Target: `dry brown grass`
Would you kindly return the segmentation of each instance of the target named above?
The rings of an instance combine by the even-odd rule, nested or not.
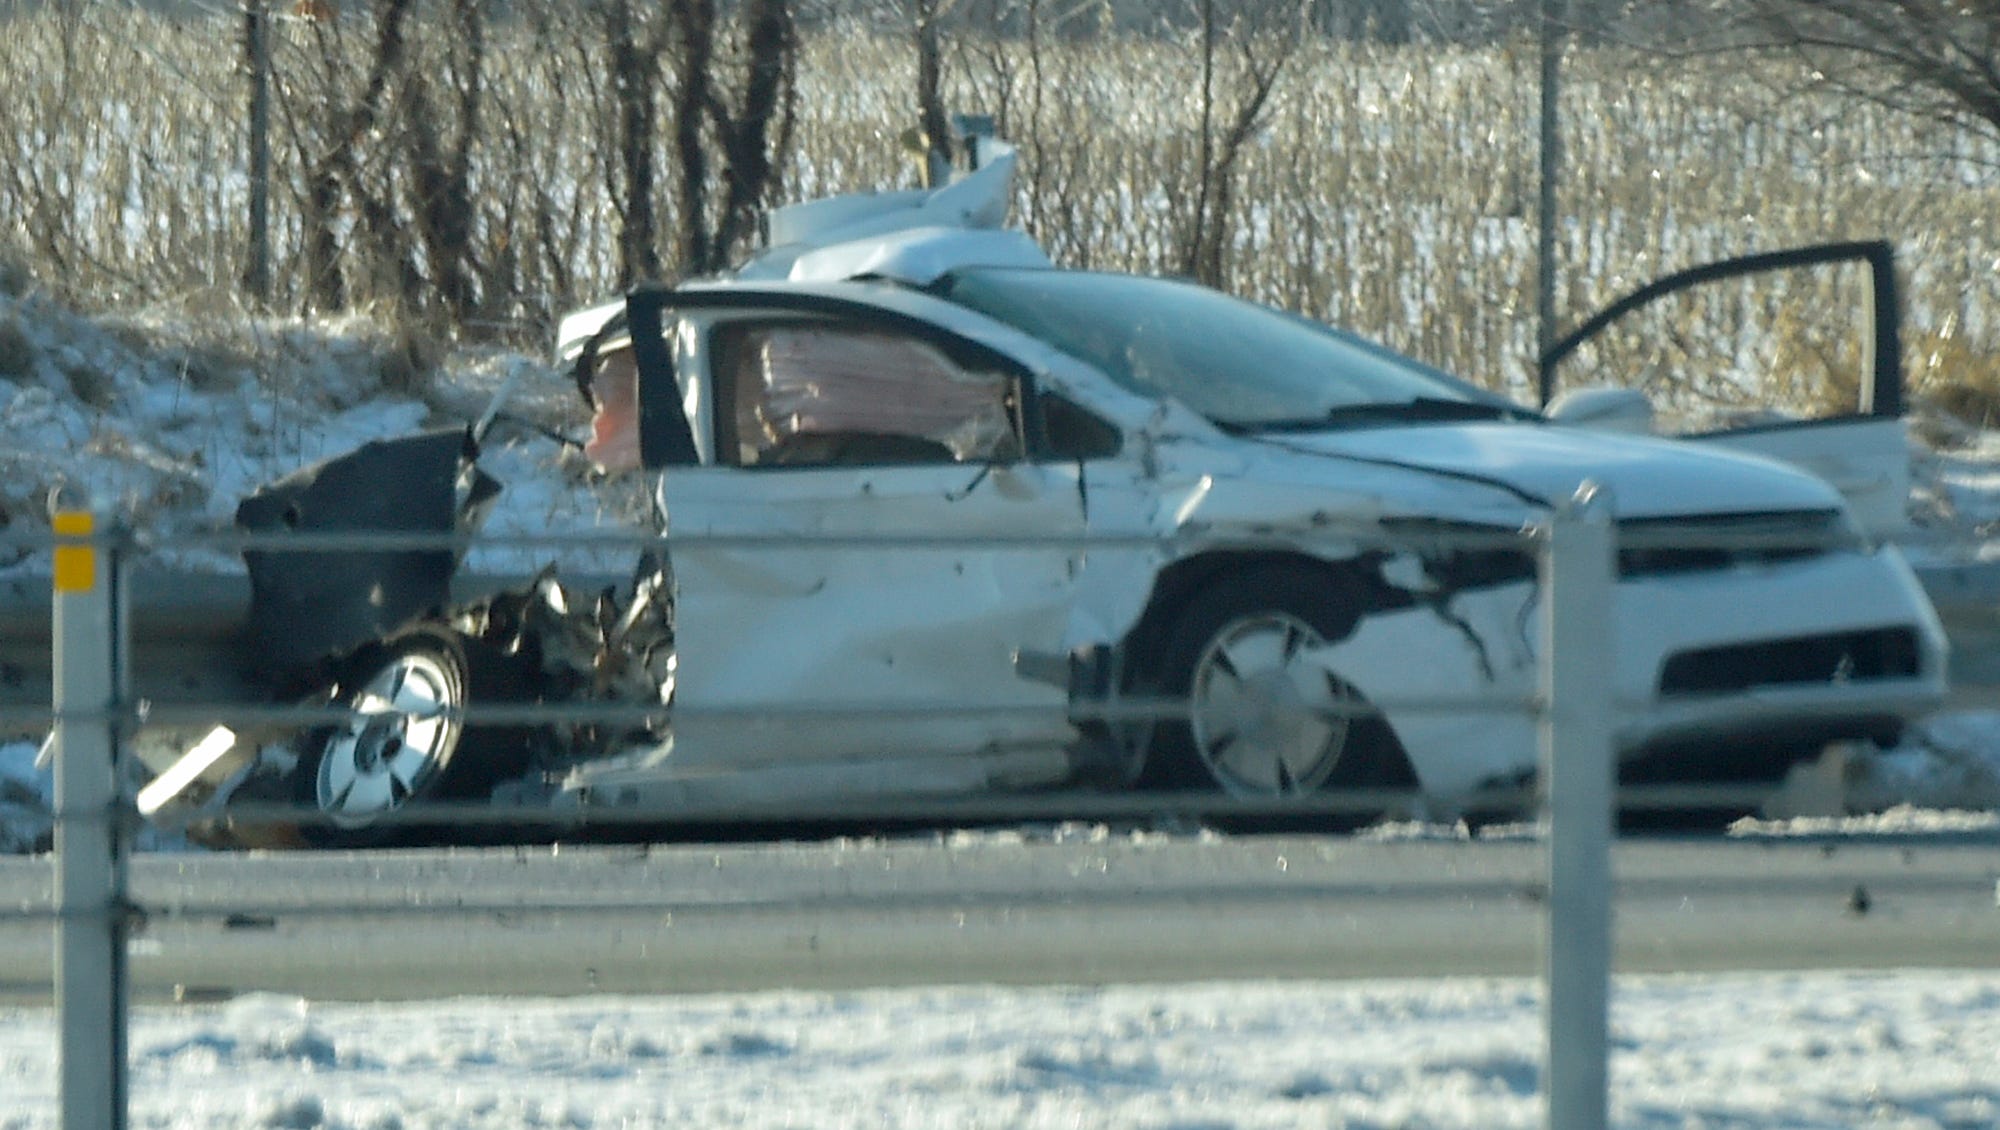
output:
[[[2000,400],[2000,271],[2000,153],[1865,105],[1779,95],[1785,76],[1740,59],[1724,70],[1676,69],[1607,50],[1574,55],[1568,69],[1560,308],[1576,317],[1653,275],[1712,257],[1820,240],[1888,236],[1903,249],[1912,375],[1923,388],[1976,388]],[[1269,123],[1242,166],[1229,268],[1232,289],[1370,333],[1431,362],[1521,395],[1531,387],[1535,60],[1523,49],[1382,48],[1312,41],[1279,85]],[[9,173],[0,174],[0,214],[14,219],[37,277],[92,308],[231,289],[243,259],[242,104],[231,25],[87,7],[74,17],[18,16],[0,39],[0,64],[15,81],[0,116]],[[1171,194],[1191,176],[1190,47],[1157,39],[1045,43],[1034,56],[1023,42],[958,44],[946,96],[953,105],[995,110],[1024,155],[1016,215],[1064,263],[1154,271],[1172,264]],[[586,27],[556,17],[544,27],[504,26],[492,34],[491,111],[478,142],[476,239],[489,299],[485,327],[537,341],[553,313],[609,289],[616,257],[605,157],[611,126]],[[1792,325],[1802,342],[1756,346],[1768,389],[1804,405],[1845,395],[1848,282],[1808,283],[1804,313],[1782,314],[1779,299],[1712,298],[1665,316],[1672,334],[1643,336],[1596,366],[1606,378],[1727,399],[1748,365],[1726,342]],[[838,26],[809,33],[801,66],[802,118],[786,179],[792,197],[911,183],[915,172],[894,138],[914,117],[914,53],[905,40]],[[312,143],[313,84],[352,84],[358,71],[304,65],[320,47],[298,31],[282,44],[275,234],[279,305],[301,302],[297,146]],[[394,130],[369,141],[363,160],[393,176]],[[360,302],[389,297],[362,269]]]

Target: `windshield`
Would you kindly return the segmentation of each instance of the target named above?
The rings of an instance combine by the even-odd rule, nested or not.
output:
[[[1054,270],[1048,269],[966,269],[951,277],[946,298],[1000,320],[1094,366],[1131,391],[1152,397],[1171,397],[1222,426],[1251,429],[1533,414],[1443,373],[1341,331],[1191,283],[1138,276]]]

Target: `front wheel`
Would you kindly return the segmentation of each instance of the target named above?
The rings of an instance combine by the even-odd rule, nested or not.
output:
[[[1393,787],[1415,783],[1392,733],[1356,689],[1313,658],[1313,650],[1350,634],[1358,617],[1352,599],[1332,574],[1296,567],[1268,567],[1226,577],[1194,597],[1175,622],[1150,669],[1158,693],[1187,701],[1188,720],[1159,725],[1151,736],[1141,783],[1164,787],[1213,788],[1241,797],[1282,797],[1306,794],[1330,787]]]

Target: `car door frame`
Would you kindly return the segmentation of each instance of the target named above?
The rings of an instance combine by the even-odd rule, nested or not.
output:
[[[1614,301],[1550,345],[1538,359],[1538,395],[1545,410],[1556,395],[1556,368],[1572,353],[1626,315],[1673,294],[1723,280],[1780,271],[1857,262],[1868,266],[1870,283],[1870,365],[1867,379],[1859,382],[1860,400],[1855,415],[1889,418],[1901,417],[1905,409],[1901,343],[1901,299],[1892,244],[1884,240],[1830,242],[1724,259],[1685,269],[1656,279]]]
[[[1892,244],[1882,239],[1823,243],[1720,260],[1665,275],[1621,297],[1557,340],[1539,357],[1538,392],[1545,410],[1557,392],[1557,367],[1586,343],[1626,316],[1657,301],[1697,287],[1736,278],[1824,266],[1860,263],[1868,272],[1868,368],[1859,384],[1856,410],[1813,419],[1767,422],[1682,434],[1678,438],[1772,458],[1798,466],[1826,480],[1844,495],[1866,534],[1879,539],[1894,539],[1906,532],[1910,474],[1904,413],[1906,404],[1901,337],[1901,296]]]

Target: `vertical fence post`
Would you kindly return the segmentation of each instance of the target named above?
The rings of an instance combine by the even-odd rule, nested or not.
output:
[[[1566,17],[1564,0],[1542,0],[1539,23],[1540,55],[1538,115],[1538,177],[1536,278],[1537,360],[1546,355],[1556,339],[1556,287],[1559,210],[1558,184],[1562,165],[1560,118],[1560,79]],[[1554,396],[1553,369],[1541,368],[1538,379],[1539,403],[1546,407]]]
[[[53,638],[55,741],[57,912],[56,988],[60,1033],[60,1103],[63,1130],[116,1130],[126,1124],[126,923],[113,709],[119,701],[119,628],[112,554],[101,548],[95,516],[88,510],[59,510],[51,516],[57,539],[53,572]]]
[[[1608,1121],[1608,1006],[1612,950],[1610,853],[1615,775],[1612,735],[1614,633],[1612,629],[1615,547],[1609,493],[1586,481],[1554,514],[1541,564],[1543,589],[1541,771],[1549,821],[1547,922],[1544,955],[1546,1042],[1544,1088],[1550,1130],[1603,1130]]]

